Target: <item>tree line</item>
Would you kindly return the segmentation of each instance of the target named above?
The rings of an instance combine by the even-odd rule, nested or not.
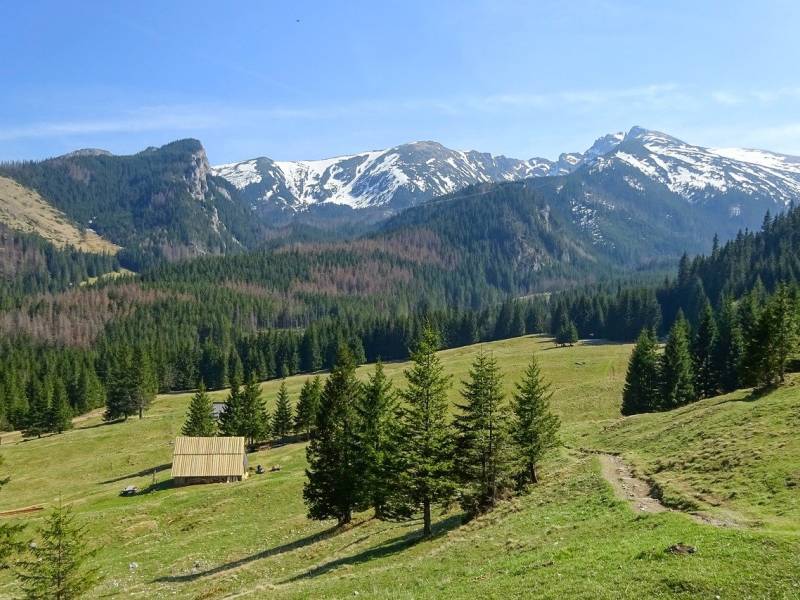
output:
[[[642,330],[629,362],[622,402],[622,414],[667,410],[743,387],[764,388],[783,382],[790,359],[798,348],[798,325],[800,321],[800,294],[796,285],[779,283],[774,293],[769,295],[757,279],[755,287],[736,302],[729,296],[723,297],[719,309],[715,311],[709,302],[705,304],[697,325],[693,328],[680,309],[666,340],[663,353],[659,353],[656,335],[652,329]]]

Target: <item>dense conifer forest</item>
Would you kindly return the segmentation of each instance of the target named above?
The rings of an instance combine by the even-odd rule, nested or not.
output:
[[[332,367],[339,347],[348,346],[356,363],[407,358],[425,323],[433,324],[445,348],[533,333],[552,333],[562,344],[589,337],[632,342],[644,331],[667,337],[681,313],[685,318],[689,346],[696,345],[693,337],[711,309],[718,345],[735,333],[724,329],[724,318],[741,320],[745,310],[761,311],[780,282],[795,283],[798,271],[796,246],[800,238],[800,211],[765,218],[761,232],[745,232],[705,256],[681,259],[677,275],[658,284],[653,271],[634,276],[585,254],[565,226],[526,195],[511,196],[496,222],[485,218],[485,199],[450,203],[443,218],[422,214],[432,208],[408,211],[378,231],[352,240],[277,240],[267,249],[227,256],[210,256],[175,262],[157,261],[134,278],[102,279],[88,286],[77,285],[88,278],[120,267],[115,258],[55,249],[34,237],[5,232],[6,264],[22,277],[6,277],[0,321],[3,337],[0,351],[5,366],[0,381],[0,425],[36,433],[49,428],[42,414],[66,397],[71,415],[104,405],[111,397],[139,397],[121,411],[109,411],[109,417],[133,416],[155,391],[194,389],[201,381],[211,390],[235,381],[261,380]],[[135,382],[120,376],[132,361],[145,366]],[[591,276],[598,282],[573,287]],[[787,287],[791,302],[796,294]]]

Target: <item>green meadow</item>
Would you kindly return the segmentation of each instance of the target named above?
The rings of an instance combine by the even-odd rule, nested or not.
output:
[[[631,345],[596,343],[558,349],[549,338],[530,336],[481,345],[498,357],[510,393],[534,351],[554,389],[553,408],[561,417],[563,447],[543,464],[541,483],[493,512],[464,525],[458,511],[435,515],[434,537],[420,539],[421,522],[379,522],[364,512],[345,530],[337,530],[334,523],[307,520],[301,494],[305,476],[305,444],[292,443],[253,453],[248,462],[281,469],[237,483],[173,488],[170,484],[171,445],[183,422],[190,394],[160,395],[143,419],[108,425],[96,417],[78,423],[75,429],[60,435],[0,445],[10,483],[0,492],[0,512],[27,507],[45,507],[21,516],[31,530],[58,499],[72,505],[99,550],[94,559],[103,579],[92,595],[105,598],[466,598],[800,598],[800,389],[792,378],[786,386],[756,398],[748,390],[698,403],[673,412],[620,418],[619,402]],[[642,478],[649,480],[672,510],[655,514],[639,513],[613,493],[592,451],[620,453]],[[453,401],[479,345],[440,352],[453,381]],[[0,598],[14,598],[14,579],[0,570]],[[389,363],[385,371],[401,387],[404,363]],[[269,381],[261,387],[271,409],[280,381]],[[666,549],[677,542],[696,547],[694,554],[674,555]],[[286,381],[294,401],[306,376],[295,376]],[[137,485],[144,493],[128,499],[117,496],[126,485]],[[695,519],[690,511],[712,516],[714,524]],[[365,378],[371,365],[358,370]]]

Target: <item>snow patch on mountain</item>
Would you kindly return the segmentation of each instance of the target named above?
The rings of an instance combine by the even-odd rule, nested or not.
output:
[[[639,174],[623,173],[625,183],[637,192],[646,193],[649,184],[659,184],[691,203],[704,202],[720,194],[735,193],[769,199],[781,205],[800,198],[800,158],[758,150],[731,148],[705,148],[692,145],[660,132],[634,127],[628,133],[618,132],[599,137],[585,153],[562,153],[556,161],[535,157],[527,160],[473,151],[453,150],[435,142],[422,141],[399,145],[393,148],[317,160],[293,161],[274,161],[265,157],[213,167],[213,174],[223,177],[240,190],[256,209],[274,207],[292,212],[305,211],[316,205],[326,204],[348,206],[354,209],[379,208],[393,212],[424,202],[436,196],[452,193],[471,184],[519,180],[536,177],[567,175],[581,168],[591,175],[619,166],[634,170]]]

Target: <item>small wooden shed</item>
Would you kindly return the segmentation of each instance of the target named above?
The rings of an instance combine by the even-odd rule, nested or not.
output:
[[[176,438],[171,472],[175,485],[188,485],[202,483],[231,482],[246,479],[248,475],[248,467],[244,437],[192,437],[182,436]]]

